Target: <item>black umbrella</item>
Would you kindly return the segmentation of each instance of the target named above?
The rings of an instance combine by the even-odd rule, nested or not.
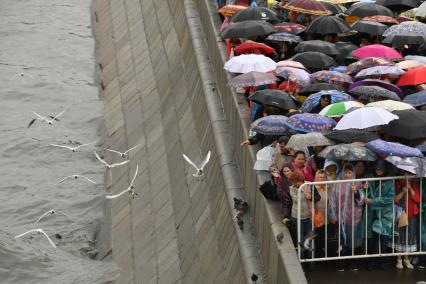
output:
[[[358,3],[360,4],[355,4],[350,7],[345,13],[350,16],[355,16],[362,17],[380,15],[388,16],[393,17],[393,14],[391,10],[383,6],[373,3]]]
[[[337,85],[326,83],[315,83],[303,89],[300,92],[299,90],[299,95],[308,95],[312,93],[316,93],[322,91],[322,90],[326,91],[327,90],[331,90],[344,91],[344,88]]]
[[[353,51],[359,48],[359,47],[354,44],[350,42],[336,42],[335,44],[340,53],[341,54],[337,55],[336,59],[341,60],[345,59],[348,55],[351,55],[352,51]]]
[[[417,8],[419,5],[417,1],[415,0],[376,0],[376,2],[375,3],[383,6],[388,7],[407,10],[413,8]]]
[[[275,12],[267,8],[261,7],[255,7],[251,8],[248,8],[240,11],[233,16],[231,20],[233,22],[241,22],[251,20],[257,20],[268,21],[272,22],[277,21],[277,17]]]
[[[306,67],[309,68],[320,69],[324,69],[328,68],[332,66],[336,66],[337,64],[334,59],[327,55],[323,53],[319,52],[302,52],[304,53],[299,53],[292,57],[291,60],[297,61],[301,63]]]
[[[370,101],[374,101],[380,99],[388,99],[397,101],[401,101],[401,100],[397,94],[384,88],[377,86],[359,86],[350,90],[349,93],[353,95],[357,95],[354,97],[363,97]]]
[[[306,28],[305,32],[308,33],[329,34],[336,34],[345,32],[351,30],[350,26],[347,25],[343,20],[336,16],[322,16],[318,18],[317,18],[311,22],[311,24]]]
[[[223,30],[219,35],[223,38],[246,38],[258,36],[266,36],[274,31],[274,27],[270,24],[264,21],[246,21],[232,24]]]
[[[292,109],[297,109],[297,107],[294,102],[288,94],[282,91],[277,90],[265,89],[266,90],[257,91],[251,96],[248,98],[254,102],[266,105],[271,105],[285,110]]]
[[[362,142],[367,143],[378,138],[377,137],[374,133],[364,130],[352,129],[348,129],[346,130],[335,130],[325,133],[323,133],[325,137],[326,137],[337,142],[342,143]]]
[[[308,41],[303,41],[298,44],[294,49],[298,52],[305,52],[312,51],[321,52],[328,55],[336,55],[340,54],[340,51],[336,48],[335,44],[320,40],[310,40]]]
[[[353,29],[359,32],[370,34],[381,35],[389,26],[386,25],[378,22],[370,21],[365,21],[361,20],[356,22],[351,25],[352,29]]]
[[[382,128],[385,132],[393,136],[409,139],[417,139],[426,138],[426,112],[415,110],[404,110],[400,111],[394,111],[393,114],[398,115],[399,119],[392,121],[387,125]]]
[[[426,44],[426,36],[424,35],[412,33],[405,33],[403,34],[390,34],[392,35],[386,37],[382,42],[388,44],[395,44],[393,45],[402,44]]]
[[[326,7],[326,9],[327,9],[333,13],[333,14],[337,14],[342,13],[344,12],[342,8],[337,5],[333,4],[334,3],[319,1],[322,5]]]

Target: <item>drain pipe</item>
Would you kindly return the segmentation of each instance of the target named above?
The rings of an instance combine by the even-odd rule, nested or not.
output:
[[[203,87],[207,107],[210,117],[223,178],[231,216],[235,214],[233,211],[234,204],[233,197],[245,199],[244,196],[244,190],[237,165],[233,157],[233,149],[226,117],[225,117],[221,100],[217,92],[216,83],[212,68],[209,60],[207,50],[204,39],[204,32],[195,5],[194,0],[184,0],[185,12],[194,50]],[[235,233],[239,247],[240,256],[243,263],[247,283],[254,283],[251,279],[253,273],[258,276],[257,284],[265,283],[265,275],[261,260],[259,245],[254,233],[254,227],[249,219],[249,214],[244,215],[244,230],[240,230],[235,220],[233,221]]]

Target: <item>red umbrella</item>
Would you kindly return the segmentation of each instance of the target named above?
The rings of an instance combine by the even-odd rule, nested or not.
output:
[[[352,55],[359,58],[374,57],[379,57],[392,60],[394,59],[398,59],[402,58],[402,55],[394,49],[383,45],[378,44],[374,44],[372,45],[368,45],[357,49],[352,52]]]
[[[275,50],[271,47],[263,43],[260,43],[252,41],[247,41],[239,45],[234,49],[234,53],[238,55],[242,54],[253,53],[272,54]]]
[[[332,12],[327,9],[324,5],[317,1],[313,0],[293,0],[283,6],[283,8],[292,11],[308,14],[319,15],[323,16],[332,14]]]
[[[293,23],[286,22],[282,22],[274,26],[275,32],[287,32],[293,34],[298,34],[304,31],[306,28],[304,25]]]
[[[397,83],[397,86],[416,85],[426,83],[426,67],[422,67],[418,68],[412,69],[408,71],[403,75],[402,75]]]
[[[379,15],[375,15],[377,16],[369,16],[362,18],[362,20],[369,21],[373,21],[383,23],[396,24],[400,23],[397,20],[389,16]]]

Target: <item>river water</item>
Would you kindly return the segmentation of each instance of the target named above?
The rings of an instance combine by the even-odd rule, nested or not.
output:
[[[91,29],[89,0],[0,0],[0,178],[0,283],[103,283],[115,278],[118,272],[117,268],[111,263],[92,260],[96,255],[95,243],[102,218],[102,209],[106,202],[103,184],[105,169],[94,157],[93,150],[102,151],[103,104],[98,95],[94,73],[94,40]],[[37,120],[29,129],[27,124],[35,117],[32,111],[45,115],[54,115],[66,109],[59,121],[51,125]],[[37,234],[28,235],[16,240],[14,236],[34,228],[43,228],[58,247],[54,249],[43,235]],[[74,153],[65,149],[54,147],[49,144],[73,144],[96,142]],[[96,181],[96,185],[80,179],[56,183],[63,178],[74,174],[82,174]],[[34,226],[36,218],[51,209],[60,210],[69,217],[58,214],[47,216]]]

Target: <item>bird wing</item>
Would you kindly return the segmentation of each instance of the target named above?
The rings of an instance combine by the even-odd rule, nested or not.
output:
[[[132,186],[136,178],[138,171],[138,164],[137,164],[135,173],[133,178],[131,182],[131,184]]]
[[[28,128],[32,126],[35,122],[37,119],[35,118],[36,119],[32,119],[29,123],[27,127]]]
[[[105,149],[105,150],[111,152],[116,153],[120,155],[122,155],[126,153],[122,153],[118,151],[112,149],[106,148]]]
[[[78,145],[75,149],[77,149],[81,147],[91,145],[97,142],[95,141],[92,142]]]
[[[65,111],[64,109],[63,111],[59,113],[55,116],[51,119],[53,120],[57,120],[57,118],[61,116]]]
[[[126,164],[130,162],[130,160],[127,160],[125,161],[113,164],[109,166],[111,168],[119,166]]]
[[[199,169],[197,165],[194,164],[196,163],[194,163],[184,154],[183,153],[183,158],[192,166],[198,171]]]
[[[38,119],[43,120],[47,122],[49,121],[49,120],[35,112],[36,111],[32,111],[32,113],[36,115]]]
[[[142,145],[138,144],[133,147],[124,152],[123,154],[126,154],[136,148],[141,146]]]
[[[115,195],[108,195],[107,194],[106,199],[113,199],[118,197],[126,193],[127,192],[129,192],[131,190],[130,187],[120,193]]]
[[[43,214],[35,221],[34,225],[35,225],[43,218],[49,214],[51,214],[51,210],[48,211]]]
[[[43,234],[48,240],[51,245],[55,248],[56,248],[56,245],[55,244],[50,238],[44,231],[45,230],[39,229],[37,229],[37,231]]]
[[[71,150],[75,149],[73,148],[65,145],[51,144],[49,145],[51,146],[65,148]]]
[[[203,170],[203,169],[209,161],[211,156],[211,152],[210,149],[206,156],[204,160],[202,162],[200,166],[200,169]]]
[[[58,182],[56,183],[59,184],[72,177],[74,176],[68,176],[64,178]]]
[[[109,167],[111,166],[102,159],[100,157],[96,151],[94,151],[94,153],[97,159],[105,165],[105,166]]]
[[[92,180],[91,179],[86,177],[82,175],[77,175],[77,176],[82,178],[94,184],[96,184],[96,182]]]

